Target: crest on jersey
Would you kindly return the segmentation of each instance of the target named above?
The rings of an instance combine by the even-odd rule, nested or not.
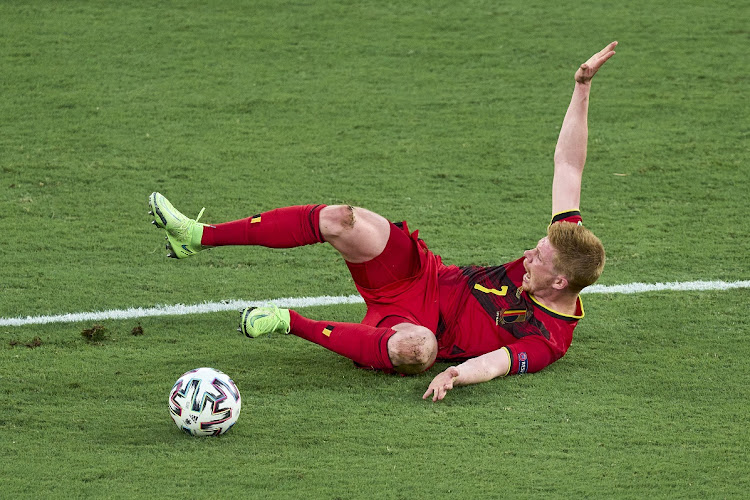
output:
[[[529,313],[527,309],[505,309],[501,310],[498,310],[496,314],[496,325],[505,325],[513,323],[521,323],[526,321],[529,317]]]

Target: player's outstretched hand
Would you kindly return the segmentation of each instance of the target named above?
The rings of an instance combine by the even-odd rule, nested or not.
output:
[[[618,45],[618,41],[613,41],[599,52],[595,54],[579,67],[579,68],[575,74],[575,81],[579,83],[586,83],[590,81],[602,65],[611,57],[615,54],[614,48]]]
[[[427,399],[432,394],[432,401],[435,402],[444,398],[448,391],[452,389],[455,379],[459,376],[459,372],[457,368],[452,366],[447,369],[436,376],[429,385],[427,391],[423,394],[423,399]]]

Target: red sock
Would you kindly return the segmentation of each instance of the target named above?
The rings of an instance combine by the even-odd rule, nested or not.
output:
[[[350,359],[364,368],[389,371],[393,371],[393,365],[388,355],[387,348],[387,342],[395,332],[390,328],[381,328],[355,323],[347,323],[316,321],[304,317],[290,309],[291,323],[290,333],[305,339]]]
[[[273,248],[289,248],[323,242],[324,240],[320,232],[319,221],[319,213],[326,205],[306,205],[280,208],[235,221],[206,226],[204,228],[201,244],[205,246],[244,245],[258,245]]]

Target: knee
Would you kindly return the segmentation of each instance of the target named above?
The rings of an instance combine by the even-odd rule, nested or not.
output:
[[[340,236],[344,233],[353,229],[356,221],[356,208],[350,205],[333,205],[324,207],[320,213],[320,228],[324,238],[328,239]]]
[[[420,326],[408,324],[394,326],[395,334],[388,340],[388,352],[395,371],[405,374],[417,374],[429,369],[435,362],[438,349],[437,341],[434,334],[427,328]]]

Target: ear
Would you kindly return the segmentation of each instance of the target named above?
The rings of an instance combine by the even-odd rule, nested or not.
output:
[[[563,275],[557,275],[557,276],[552,284],[553,289],[560,290],[560,291],[564,290],[568,287],[569,283],[567,278]]]

